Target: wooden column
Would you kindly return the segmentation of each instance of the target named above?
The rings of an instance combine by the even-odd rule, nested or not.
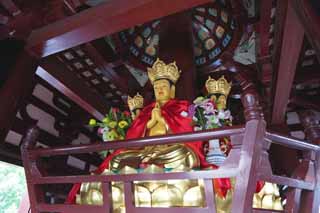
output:
[[[271,122],[273,125],[282,124],[285,118],[285,114],[292,87],[296,69],[300,54],[303,42],[304,36],[304,30],[293,9],[290,1],[289,0],[287,11],[284,27],[281,48],[280,57],[273,62],[276,66],[274,68],[277,73],[276,79],[273,86],[273,95],[274,99],[273,102],[272,117]]]
[[[183,99],[191,101],[195,98],[196,83],[195,80],[196,68],[194,62],[194,56],[192,36],[191,15],[187,12],[170,16],[165,18],[161,23],[165,33],[160,35],[159,52],[159,58],[163,60],[168,63],[175,61],[180,70],[182,71],[181,76],[176,86],[176,97],[179,99]]]
[[[15,64],[9,72],[8,78],[0,89],[0,98],[1,102],[0,109],[0,142],[3,142],[5,137],[6,136],[14,121],[18,110],[25,97],[29,94],[37,67],[38,61],[37,59],[29,55],[23,50],[18,56],[16,60]]]
[[[272,106],[270,120],[271,120],[272,128],[283,133],[287,133],[286,129],[285,116],[286,110],[292,87],[297,65],[302,47],[304,35],[304,30],[293,9],[290,1],[286,0],[282,0],[277,2],[275,33],[274,43],[275,42],[273,58],[273,71],[274,73],[272,87]],[[278,173],[290,176],[297,165],[297,155],[296,151],[279,145],[272,144],[270,149],[271,157],[274,161],[275,172]],[[282,158],[285,152],[286,158]]]

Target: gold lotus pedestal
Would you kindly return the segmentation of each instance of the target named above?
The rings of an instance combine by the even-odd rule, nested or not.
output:
[[[215,202],[213,201],[206,201],[205,196],[203,180],[198,180],[181,179],[177,180],[138,181],[134,181],[134,205],[137,207],[155,207],[159,208],[176,207],[196,207],[200,208],[206,206],[206,202]],[[276,184],[266,182],[262,190],[254,195],[253,200],[253,207],[274,210],[283,210],[278,188]],[[82,183],[80,191],[76,198],[76,204],[99,205],[103,205],[103,200],[101,183],[96,182],[92,183]],[[120,213],[125,212],[124,186],[122,182],[112,182],[112,197],[113,213]],[[231,212],[231,208],[233,189],[230,189],[224,199],[216,195],[215,200],[217,211],[219,213],[227,213]],[[138,174],[137,170],[128,166],[126,166],[118,172],[114,173],[109,170],[105,170],[101,175],[128,174]],[[142,172],[146,174],[161,173],[167,172],[163,169],[155,165],[150,165]],[[169,171],[170,172],[182,172],[191,171],[190,169],[183,166],[181,166]],[[235,179],[231,177],[231,184],[235,186]]]
[[[136,207],[163,207],[161,208],[170,207],[205,207],[205,197],[204,193],[203,180],[190,180],[185,179],[181,180],[170,180],[148,181],[134,181],[134,199]],[[80,193],[77,195],[76,204],[103,205],[103,198],[102,194],[101,183],[82,183]],[[124,187],[122,182],[112,182],[112,194],[113,212],[125,212],[124,191]],[[144,168],[143,173],[161,173],[165,172],[164,169],[154,165],[150,165],[145,170]],[[137,169],[126,166],[117,173],[122,174],[133,174],[138,173]],[[169,171],[172,172],[183,172],[191,170],[183,166],[182,166]],[[102,175],[111,175],[116,174],[108,170],[105,170]]]

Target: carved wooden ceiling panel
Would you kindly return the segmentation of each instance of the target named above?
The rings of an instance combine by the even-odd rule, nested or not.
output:
[[[58,60],[65,64],[66,67],[76,76],[78,81],[84,81],[86,85],[90,87],[90,89],[104,97],[109,101],[115,105],[122,104],[123,101],[122,96],[126,98],[127,94],[121,91],[121,90],[111,78],[105,74],[105,71],[98,67],[84,49],[80,47],[76,47],[78,48],[71,49],[62,53],[57,54],[56,56]]]
[[[39,141],[36,146],[43,148],[52,147],[70,144],[86,144],[94,142],[99,139],[94,130],[87,126],[87,122],[91,116],[80,107],[68,98],[59,92],[42,79],[38,77],[36,77],[33,87],[29,95],[20,108],[17,114],[12,128],[5,139],[5,143],[2,144],[0,155],[5,157],[8,162],[14,163],[19,165],[21,163],[20,152],[20,147],[23,137],[23,136],[28,128],[33,125],[37,125],[40,129]],[[102,160],[97,154],[94,153],[90,154],[84,154],[72,156],[67,156],[64,158],[69,166],[85,171],[95,168]]]

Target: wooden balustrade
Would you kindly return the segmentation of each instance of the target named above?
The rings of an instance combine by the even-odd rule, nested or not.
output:
[[[110,185],[111,181],[120,181],[124,182],[125,190],[125,202],[127,212],[163,212],[164,208],[147,208],[135,207],[133,200],[133,182],[140,180],[196,179],[204,179],[204,183],[207,205],[203,208],[176,208],[171,207],[164,210],[168,212],[215,212],[214,194],[212,183],[212,178],[236,177],[236,183],[234,192],[232,212],[271,212],[266,210],[252,209],[252,197],[255,190],[255,185],[258,180],[263,180],[291,187],[296,188],[302,192],[306,191],[311,192],[319,189],[319,184],[317,172],[319,173],[319,159],[320,147],[309,143],[274,133],[266,132],[264,120],[258,119],[253,119],[247,122],[245,126],[237,126],[214,130],[163,136],[159,137],[149,137],[145,138],[86,145],[68,146],[44,149],[35,149],[34,145],[37,138],[38,131],[36,127],[31,128],[26,134],[22,148],[23,161],[25,166],[32,213],[49,212],[78,213],[92,211],[99,213],[111,211],[111,204]],[[141,173],[135,174],[94,175],[74,176],[47,176],[41,173],[42,169],[37,164],[37,160],[42,157],[61,155],[96,152],[108,149],[116,149],[124,147],[141,147],[149,145],[181,143],[217,138],[230,137],[234,147],[231,151],[228,157],[221,167],[215,170],[210,170],[183,172],[166,173],[146,174]],[[104,202],[103,206],[99,206],[56,204],[46,204],[43,199],[44,195],[40,185],[55,184],[80,183],[78,182],[102,182],[103,188]],[[310,154],[304,165],[304,176],[287,177],[277,176],[272,174],[267,152],[269,148],[270,143],[275,143],[295,149],[301,150]],[[310,212],[315,212],[317,208],[315,204],[310,204],[315,206],[310,208]],[[295,193],[296,197],[301,198]],[[315,196],[315,200],[319,198]]]

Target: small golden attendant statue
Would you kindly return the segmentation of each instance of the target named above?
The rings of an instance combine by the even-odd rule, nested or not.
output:
[[[205,86],[208,92],[207,99],[200,99],[196,104],[203,108],[203,103],[208,104],[208,98],[212,101],[216,107],[211,110],[204,110],[204,117],[212,116],[212,114],[216,114],[215,116],[219,118],[220,121],[211,126],[207,123],[204,129],[207,129],[223,127],[226,125],[232,125],[231,121],[230,112],[227,108],[227,98],[230,92],[231,88],[231,82],[229,83],[223,76],[216,80],[210,77],[207,80]],[[253,203],[253,208],[261,208],[273,210],[283,210],[281,199],[279,195],[279,191],[277,185],[266,182],[259,182],[257,186],[257,193],[254,194]],[[216,139],[210,140],[209,143],[208,153],[206,154],[206,158],[207,162],[220,166],[224,161],[231,147],[229,141],[229,139],[225,138],[220,140]],[[217,212],[222,213],[231,211],[232,198],[232,194],[233,190],[229,190],[224,197],[218,196],[216,194],[216,200]],[[232,182],[233,187],[235,179],[231,179]],[[222,120],[225,122],[220,122]]]
[[[138,92],[133,98],[129,96],[127,101],[129,109],[131,113],[131,116],[133,120],[138,116],[140,112],[143,108],[144,104],[144,99]]]
[[[230,92],[232,86],[231,81],[229,84],[227,81],[223,76],[217,80],[213,79],[209,76],[209,77],[207,80],[205,85],[210,99],[216,104],[218,110],[226,110],[227,108],[227,98]]]

